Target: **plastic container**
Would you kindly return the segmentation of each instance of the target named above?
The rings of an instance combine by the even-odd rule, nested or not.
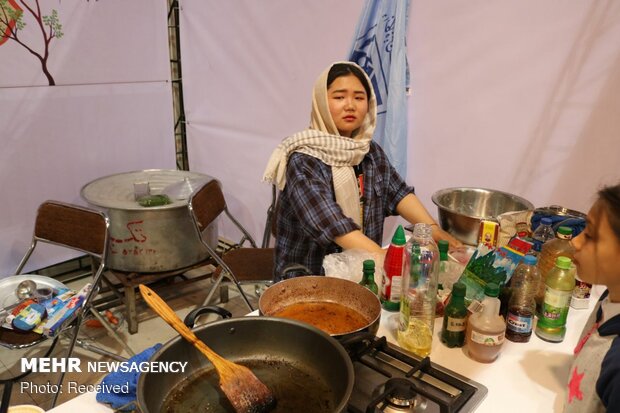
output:
[[[439,264],[439,255],[437,246],[431,236],[431,227],[427,224],[416,224],[411,238],[406,247],[406,252],[403,270],[404,275],[402,281],[400,317],[397,338],[398,344],[405,349],[421,357],[426,357],[431,351],[437,292],[437,284]]]
[[[540,276],[537,266],[537,259],[532,255],[526,255],[523,262],[518,265],[511,279],[512,293],[508,306],[508,310],[506,322],[506,338],[511,341],[516,342],[528,342],[531,337],[536,309],[535,295],[536,295],[540,281]]]
[[[375,270],[375,264],[374,260],[364,260],[363,263],[363,274],[362,279],[359,284],[367,288],[371,291],[376,295],[378,295],[378,287],[376,283],[374,278]]]
[[[540,223],[532,235],[533,243],[533,251],[535,255],[539,254],[543,245],[548,241],[555,239],[555,233],[552,227],[552,222],[551,218],[545,217],[540,220]]]
[[[450,300],[444,310],[443,326],[441,334],[441,341],[448,347],[461,347],[464,345],[468,313],[464,300],[466,293],[466,286],[462,283],[458,282],[453,285]]]
[[[485,297],[482,302],[483,307],[482,311],[473,314],[468,318],[466,338],[468,354],[474,360],[485,363],[490,363],[496,360],[501,351],[501,348],[505,340],[506,325],[503,317],[499,315],[500,303],[498,298],[499,292],[499,286],[494,283],[490,283],[485,286]]]
[[[555,267],[549,273],[546,278],[546,284],[544,299],[541,311],[539,314],[535,332],[537,336],[546,341],[555,342],[559,342],[563,341],[566,331],[566,321],[569,308],[569,304],[571,296],[575,287],[575,268],[570,258],[562,256],[557,258]]]
[[[573,259],[574,249],[570,242],[572,238],[572,231],[571,227],[561,226],[558,229],[555,239],[548,241],[544,244],[538,257],[538,267],[541,278],[541,280],[536,298],[537,306],[537,311],[540,312],[545,292],[545,288],[546,276],[554,267],[558,257],[563,256]]]
[[[398,311],[400,307],[400,299],[402,283],[403,259],[405,255],[405,250],[406,240],[403,226],[399,225],[394,234],[384,260],[384,270],[380,294],[380,300],[383,308],[389,311]]]

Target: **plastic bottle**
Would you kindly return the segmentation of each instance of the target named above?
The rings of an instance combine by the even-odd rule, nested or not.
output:
[[[437,291],[438,267],[438,249],[431,236],[431,227],[427,224],[416,224],[411,238],[406,247],[406,254],[404,262],[401,296],[401,304],[399,326],[397,333],[398,344],[407,350],[425,358],[431,351]]]
[[[551,218],[545,217],[540,220],[540,224],[532,234],[533,244],[532,250],[535,255],[539,254],[543,245],[548,241],[555,239],[555,233],[552,227],[552,222]]]
[[[444,311],[443,326],[441,334],[441,341],[448,347],[461,347],[464,345],[468,311],[464,301],[466,290],[465,284],[458,282],[452,286],[451,298]]]
[[[575,268],[570,258],[562,256],[557,258],[555,267],[547,274],[546,281],[546,287],[542,309],[539,315],[535,332],[537,336],[544,340],[552,342],[559,342],[563,341],[566,331],[566,321],[569,308],[570,298],[575,286]]]
[[[559,256],[564,256],[573,259],[574,249],[570,242],[572,237],[572,231],[571,227],[559,226],[555,239],[549,241],[544,244],[538,257],[538,267],[541,278],[541,280],[536,298],[537,306],[537,311],[540,312],[545,292],[546,275],[554,268],[556,261]]]
[[[363,273],[362,280],[358,283],[372,291],[376,295],[378,295],[378,287],[376,283],[374,278],[375,268],[375,264],[374,260],[364,260],[363,263]]]
[[[400,297],[402,281],[403,259],[405,255],[405,247],[406,241],[403,226],[399,225],[394,234],[384,260],[384,270],[381,289],[380,298],[383,308],[389,311],[398,311],[400,307]]]
[[[500,302],[498,298],[499,292],[499,286],[494,283],[490,283],[485,286],[485,297],[482,302],[483,306],[482,311],[473,314],[468,318],[466,338],[468,353],[471,358],[477,361],[485,363],[492,363],[498,356],[505,339],[506,324],[503,318],[499,313],[500,306]]]
[[[532,255],[526,255],[523,261],[516,268],[511,279],[512,293],[508,306],[506,337],[509,340],[515,342],[528,342],[531,336],[536,308],[535,296],[540,282],[540,275],[538,271],[536,257]]]

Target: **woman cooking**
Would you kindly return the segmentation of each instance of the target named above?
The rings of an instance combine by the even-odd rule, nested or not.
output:
[[[276,184],[281,192],[278,206],[275,253],[275,281],[281,281],[284,267],[296,264],[304,265],[314,274],[322,274],[322,263],[326,255],[349,249],[361,249],[371,252],[381,252],[384,218],[398,214],[411,223],[425,222],[432,225],[434,240],[447,239],[454,248],[461,243],[441,229],[414,194],[414,189],[408,186],[392,166],[380,146],[372,141],[376,118],[376,100],[368,77],[359,66],[351,62],[339,62],[333,64],[320,75],[314,86],[310,128],[286,138],[275,150],[270,159],[263,179]],[[287,277],[300,274],[288,271]]]

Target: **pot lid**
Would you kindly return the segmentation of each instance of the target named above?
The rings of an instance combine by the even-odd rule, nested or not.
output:
[[[169,204],[155,207],[148,207],[149,210],[158,209],[167,209],[187,206],[188,197],[197,189],[214,178],[208,175],[189,171],[152,169],[115,174],[99,178],[85,185],[81,190],[81,196],[89,203],[98,207],[135,210],[145,210],[136,200],[136,188],[140,188],[141,192],[147,185],[151,195],[165,194],[173,201]]]

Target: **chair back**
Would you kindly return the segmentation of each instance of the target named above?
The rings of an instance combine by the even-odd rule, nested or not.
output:
[[[38,242],[42,242],[56,245],[85,253],[99,260],[100,264],[98,270],[93,274],[95,279],[102,272],[109,245],[109,221],[106,215],[102,212],[70,204],[48,200],[41,204],[38,208],[33,237],[31,245],[15,271],[16,275],[20,273],[32,254]]]
[[[71,248],[100,258],[106,254],[108,246],[108,227],[109,223],[107,217],[101,212],[73,205],[66,204],[54,201],[46,201],[39,207],[35,223],[34,236],[37,240]]]
[[[211,180],[191,195],[188,204],[190,210],[190,214],[201,231],[205,229],[209,225],[227,208],[224,196],[219,183],[217,180]]]
[[[224,196],[219,181],[215,180],[211,180],[190,196],[188,204],[188,208],[191,216],[195,223],[201,239],[206,246],[206,243],[202,236],[202,231],[209,225],[223,212],[242,233],[242,237],[236,245],[241,247],[247,241],[254,247],[256,247],[256,243],[250,234],[228,210]]]

